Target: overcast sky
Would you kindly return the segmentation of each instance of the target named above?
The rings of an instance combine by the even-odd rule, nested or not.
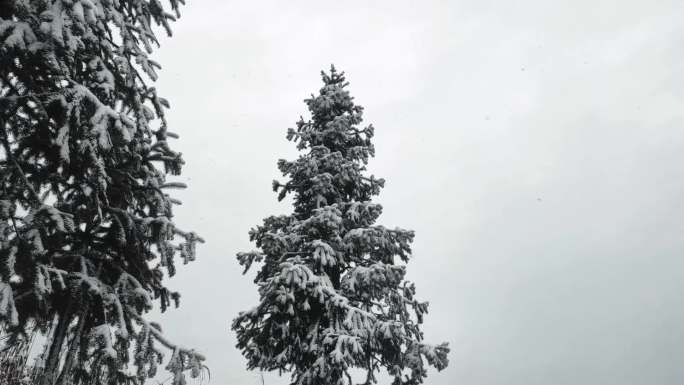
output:
[[[206,237],[196,262],[180,269],[171,286],[183,292],[181,308],[162,316],[168,337],[206,353],[214,384],[260,384],[257,372],[247,372],[229,324],[231,319],[257,302],[253,273],[242,276],[234,253],[253,249],[246,232],[268,215],[288,213],[292,209],[271,191],[271,180],[279,177],[275,161],[297,155],[284,133],[307,110],[302,100],[321,87],[319,72],[333,63],[347,73],[352,95],[366,108],[366,122],[375,124],[377,155],[368,169],[388,182],[378,200],[384,207],[381,224],[415,229],[414,258],[407,269],[421,296],[432,304],[424,327],[428,341],[451,343],[450,366],[442,372],[430,371],[428,385],[631,385],[684,384],[684,201],[684,143],[683,4],[679,1],[323,1],[250,1],[190,0],[170,38],[154,56],[164,66],[157,88],[171,101],[170,124],[182,137],[174,145],[187,159],[183,179],[191,187],[179,194],[185,205],[177,209],[177,223]],[[266,376],[266,385],[286,385],[288,377]]]

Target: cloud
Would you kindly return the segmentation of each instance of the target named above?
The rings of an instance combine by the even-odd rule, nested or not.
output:
[[[417,282],[418,294],[432,303],[425,327],[428,341],[451,341],[451,367],[429,377],[429,384],[569,384],[578,385],[679,384],[684,376],[678,357],[684,354],[683,312],[679,303],[684,287],[682,177],[683,145],[681,23],[682,7],[674,1],[651,4],[635,1],[519,2],[391,1],[359,2],[238,2],[206,1],[188,4],[172,39],[165,39],[156,56],[164,66],[158,88],[172,103],[169,122],[182,138],[176,145],[188,161],[183,178],[191,187],[179,195],[186,204],[178,210],[177,223],[206,237],[196,262],[183,268],[171,282],[183,292],[182,307],[163,316],[166,334],[206,352],[215,383],[259,384],[259,377],[246,371],[228,324],[234,315],[256,303],[256,289],[234,260],[234,252],[252,249],[246,231],[266,216],[291,210],[270,191],[270,181],[278,176],[275,160],[297,156],[293,146],[284,139],[285,131],[306,111],[302,100],[320,87],[318,72],[334,62],[348,73],[353,95],[377,130],[377,155],[368,169],[388,182],[379,200],[384,206],[383,224],[417,230],[413,260],[409,265],[409,278]],[[267,374],[266,384],[287,384],[287,379]]]

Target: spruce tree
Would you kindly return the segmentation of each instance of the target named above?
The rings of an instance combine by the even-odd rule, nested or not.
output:
[[[150,85],[157,77],[158,64],[148,57],[158,43],[154,28],[161,27],[170,35],[170,22],[179,17],[179,6],[184,0],[169,0],[165,5],[159,0],[2,0],[0,6],[0,324],[4,336],[0,356],[0,384],[13,384],[22,381],[44,384],[140,384],[157,373],[157,366],[165,361],[176,385],[185,383],[184,370],[191,369],[193,377],[200,374],[203,357],[195,351],[178,346],[164,337],[159,325],[145,318],[156,300],[163,312],[171,303],[178,304],[179,295],[165,287],[166,277],[175,274],[175,260],[180,256],[185,263],[195,258],[195,244],[202,239],[192,232],[184,232],[173,223],[172,205],[181,203],[170,196],[167,190],[185,186],[167,179],[167,174],[178,175],[184,162],[179,152],[171,150],[169,140],[178,136],[168,130],[164,112],[170,106]],[[37,334],[44,348],[36,363],[27,362],[30,343]],[[171,358],[162,360],[166,349]]]
[[[329,74],[322,72],[323,86],[318,95],[305,100],[311,115],[310,120],[299,119],[295,129],[289,129],[287,135],[303,153],[295,161],[280,160],[277,167],[288,180],[283,183],[274,181],[273,186],[280,200],[292,193],[294,210],[290,215],[270,216],[248,234],[260,250],[238,254],[238,259],[247,271],[254,262],[263,263],[255,278],[261,300],[253,309],[240,313],[231,326],[237,332],[238,346],[246,358],[250,369],[290,371],[292,385],[351,385],[353,376],[363,372],[362,384],[377,383],[376,374],[384,367],[393,379],[393,385],[422,383],[427,374],[426,363],[441,370],[447,366],[448,344],[431,345],[424,343],[420,326],[429,305],[415,298],[415,285],[405,280],[406,264],[410,257],[413,231],[374,225],[383,208],[371,200],[383,187],[385,180],[366,174],[366,164],[374,154],[372,125],[361,128],[363,107],[355,105],[348,91],[344,74],[332,67]]]

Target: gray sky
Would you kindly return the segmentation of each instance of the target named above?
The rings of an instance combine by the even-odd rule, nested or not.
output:
[[[380,223],[417,230],[413,260],[409,265],[409,278],[417,283],[419,295],[432,303],[424,328],[430,342],[450,341],[450,367],[441,373],[432,370],[427,385],[684,384],[684,258],[684,201],[684,131],[682,53],[684,38],[684,9],[680,1],[320,1],[202,1],[190,1],[170,38],[154,56],[164,67],[158,87],[171,102],[170,123],[182,139],[175,144],[188,161],[183,178],[191,187],[179,195],[186,204],[177,210],[177,223],[206,237],[196,262],[180,269],[171,285],[183,292],[182,307],[162,316],[168,337],[206,352],[215,384],[259,384],[258,374],[247,372],[228,324],[235,315],[257,303],[253,275],[242,276],[234,253],[253,249],[246,232],[266,216],[291,211],[270,191],[271,180],[278,177],[276,159],[295,157],[294,145],[285,140],[285,132],[306,110],[302,100],[320,87],[319,71],[333,63],[347,72],[356,101],[366,107],[367,122],[375,125],[377,155],[369,170],[388,181],[379,199],[385,209]],[[267,375],[266,385],[285,385],[288,380]]]

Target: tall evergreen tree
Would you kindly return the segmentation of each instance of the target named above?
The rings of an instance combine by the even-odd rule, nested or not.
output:
[[[159,0],[1,0],[0,9],[0,321],[5,338],[0,356],[0,384],[16,383],[18,376],[40,384],[142,384],[145,378],[154,376],[163,356],[162,345],[172,352],[166,368],[173,373],[174,384],[185,384],[184,371],[190,368],[194,377],[201,372],[202,355],[173,343],[163,337],[160,326],[145,319],[157,299],[163,311],[180,296],[165,287],[165,276],[175,274],[174,259],[180,256],[185,263],[195,258],[195,243],[202,240],[194,233],[181,231],[172,221],[172,205],[181,203],[167,194],[167,189],[185,186],[165,179],[167,174],[178,175],[183,164],[181,154],[172,150],[168,140],[178,136],[168,130],[163,111],[170,106],[149,84],[156,79],[159,65],[147,56],[158,43],[153,27],[162,26],[170,36],[170,22],[178,18],[181,0],[169,0],[166,6]],[[26,362],[32,336],[36,334],[44,335],[44,351],[35,365]]]
[[[428,304],[415,299],[415,286],[404,279],[414,232],[397,228],[391,229],[375,224],[383,208],[370,200],[383,188],[384,180],[366,175],[366,163],[374,154],[372,125],[361,129],[363,107],[355,105],[348,91],[344,75],[332,67],[329,74],[322,73],[324,84],[319,95],[306,100],[312,119],[298,121],[295,129],[289,129],[287,135],[305,153],[293,161],[279,160],[278,168],[288,180],[284,183],[274,182],[273,187],[281,201],[287,194],[294,194],[294,211],[291,215],[270,216],[248,234],[260,250],[238,254],[238,259],[247,271],[254,262],[264,262],[254,281],[259,287],[260,302],[252,309],[239,314],[232,326],[237,333],[238,345],[247,359],[249,369],[290,371],[293,385],[351,385],[355,367],[365,372],[363,384],[377,383],[376,375],[383,367],[394,378],[393,385],[422,383],[427,374],[426,363],[440,370],[447,366],[448,344],[425,345],[420,327]]]

